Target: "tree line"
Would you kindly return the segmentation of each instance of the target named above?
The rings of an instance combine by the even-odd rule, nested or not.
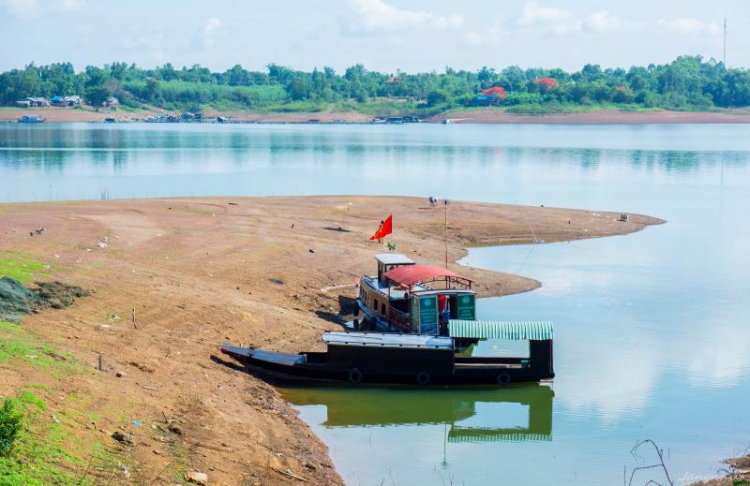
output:
[[[426,113],[475,105],[482,90],[497,87],[493,93],[503,92],[497,106],[516,111],[549,111],[613,106],[628,109],[663,109],[691,111],[750,106],[750,70],[738,68],[728,69],[723,63],[696,56],[682,56],[667,64],[603,69],[599,65],[587,64],[580,71],[570,72],[560,69],[506,67],[502,69],[483,67],[476,71],[447,69],[442,73],[384,73],[367,70],[361,63],[348,68],[342,74],[329,67],[306,72],[272,64],[264,71],[251,71],[237,65],[223,72],[215,72],[199,65],[177,69],[170,63],[150,70],[126,63],[116,62],[101,67],[89,66],[77,73],[71,63],[58,63],[42,66],[31,65],[0,74],[0,105],[13,105],[19,100],[30,96],[43,97],[79,95],[94,107],[114,95],[124,107],[137,108],[146,105],[169,109],[198,111],[205,107],[228,110],[235,109],[291,111],[320,110],[332,107],[347,110],[398,112],[410,111]]]

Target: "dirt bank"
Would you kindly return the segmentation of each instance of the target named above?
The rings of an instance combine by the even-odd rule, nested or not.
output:
[[[542,115],[513,114],[502,110],[489,109],[456,110],[444,113],[423,120],[428,123],[441,123],[447,119],[460,123],[497,124],[686,124],[717,123],[723,124],[750,123],[750,109],[725,110],[712,112],[678,112],[664,111],[642,112],[627,112],[616,110],[606,110],[570,113],[557,113]],[[247,111],[219,111],[208,108],[203,112],[206,117],[225,116],[236,122],[279,123],[369,123],[373,116],[355,112],[339,112],[333,111],[311,112],[274,113]],[[121,111],[103,111],[99,112],[68,108],[0,109],[0,122],[15,122],[23,115],[41,115],[49,122],[103,122],[106,117],[113,117],[121,121],[140,121],[150,116],[158,116],[165,111],[151,107],[150,111],[142,111],[135,113]],[[171,114],[180,115],[179,111]]]
[[[240,121],[262,123],[366,123],[372,120],[372,116],[356,112],[339,112],[333,111],[311,112],[275,113],[267,113],[248,111],[240,111],[220,112],[215,110],[207,109],[203,114],[210,117],[221,116],[229,117],[233,121]]]
[[[722,476],[693,483],[689,486],[738,486],[750,484],[750,454],[742,457],[729,459],[722,462],[727,465]]]
[[[12,395],[31,384],[50,405],[49,417],[72,417],[72,433],[80,443],[100,443],[129,462],[128,475],[112,469],[118,483],[171,484],[186,470],[206,471],[211,485],[279,484],[298,481],[288,475],[304,477],[312,484],[337,484],[341,482],[327,455],[327,449],[270,386],[245,373],[240,373],[210,359],[224,341],[290,351],[320,348],[319,333],[336,327],[335,316],[350,305],[356,277],[374,270],[373,255],[384,247],[367,239],[383,218],[393,212],[397,250],[428,264],[443,260],[443,213],[421,199],[356,197],[293,197],[284,198],[203,198],[93,202],[0,204],[0,258],[39,262],[49,280],[58,279],[96,292],[66,308],[27,316],[22,326],[47,345],[75,357],[82,371],[59,375],[25,365],[24,359],[0,362],[0,395]],[[628,223],[614,221],[619,214],[574,210],[455,202],[449,208],[449,255],[452,262],[463,256],[468,245],[531,241],[535,237],[546,242],[630,233],[663,221],[634,214]],[[524,277],[462,267],[458,271],[478,281],[481,295],[502,295],[535,289],[540,283]],[[132,443],[117,444],[111,437],[113,430],[132,435]],[[75,396],[86,415],[73,415],[68,397]],[[87,469],[85,456],[80,464],[68,466],[79,476]],[[111,472],[92,468],[88,474],[106,477]],[[30,236],[31,228],[47,228],[42,235]],[[103,371],[96,371],[101,354]]]
[[[726,110],[718,112],[680,112],[664,111],[642,112],[628,112],[616,110],[609,110],[569,113],[554,113],[542,115],[533,115],[515,114],[496,109],[482,109],[478,110],[458,110],[440,114],[427,120],[429,122],[442,123],[446,118],[458,123],[499,124],[677,124],[750,123],[750,110]]]
[[[60,108],[50,107],[48,108],[40,108],[24,109],[6,108],[0,109],[0,122],[15,122],[24,115],[39,115],[46,119],[47,122],[54,123],[79,122],[103,122],[106,117],[141,119],[150,114],[150,113],[135,115],[121,111],[115,111],[103,110],[99,112],[91,110],[87,110],[68,108]]]

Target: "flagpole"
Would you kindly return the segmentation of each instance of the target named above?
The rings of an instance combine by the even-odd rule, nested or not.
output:
[[[448,201],[446,198],[444,201],[444,233],[445,255],[445,265],[446,271],[448,268],[448,254],[447,231],[447,211]]]

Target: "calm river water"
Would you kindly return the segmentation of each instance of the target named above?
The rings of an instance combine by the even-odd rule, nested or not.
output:
[[[626,236],[577,242],[474,249],[462,263],[526,275],[542,281],[543,288],[527,294],[479,301],[479,318],[555,321],[556,377],[553,387],[523,386],[500,389],[287,389],[283,392],[328,446],[334,463],[349,485],[457,484],[628,484],[632,470],[659,461],[652,448],[631,449],[639,440],[652,439],[663,449],[666,468],[677,485],[716,474],[719,459],[746,451],[750,441],[750,126],[473,126],[469,125],[373,126],[60,125],[24,126],[3,123],[0,127],[0,200],[17,201],[216,195],[347,194],[394,194],[646,213],[669,220],[667,224]],[[632,485],[665,481],[663,470],[636,471]],[[495,352],[499,343],[484,342],[482,352]]]

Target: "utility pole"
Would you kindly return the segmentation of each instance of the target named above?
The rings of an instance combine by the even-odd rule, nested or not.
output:
[[[727,66],[726,54],[727,40],[727,20],[725,16],[723,24],[723,61],[724,67],[726,70]]]

